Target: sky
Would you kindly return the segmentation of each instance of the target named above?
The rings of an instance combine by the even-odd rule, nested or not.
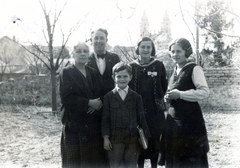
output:
[[[194,6],[196,1],[188,0],[180,0],[183,11],[183,15],[181,14],[179,6],[179,0],[100,0],[68,0],[67,4],[62,13],[59,19],[59,25],[66,36],[71,28],[80,20],[82,24],[80,26],[71,36],[67,45],[71,46],[76,44],[80,41],[84,41],[89,38],[91,30],[101,27],[107,29],[109,34],[108,39],[109,45],[113,46],[118,45],[131,46],[136,45],[137,41],[140,37],[140,29],[139,27],[144,11],[149,19],[149,28],[151,32],[158,32],[161,28],[161,23],[165,12],[167,12],[170,18],[172,33],[172,38],[185,37],[192,41],[196,31],[196,28],[192,16],[194,16],[195,11]],[[7,35],[11,38],[14,36],[21,42],[26,42],[30,41],[39,44],[46,44],[42,31],[45,27],[46,24],[44,18],[43,12],[39,3],[38,0],[0,0],[1,4],[0,9],[0,37]],[[54,45],[61,45],[62,38],[60,29],[56,29],[54,40]],[[66,1],[67,0],[57,0],[57,10],[59,11]],[[53,0],[44,0],[48,9],[50,9]],[[15,16],[21,19],[14,23],[10,20]],[[238,0],[225,0],[235,4],[239,3]],[[233,12],[239,9],[234,9],[237,5],[233,5]],[[187,26],[188,23],[189,29]]]

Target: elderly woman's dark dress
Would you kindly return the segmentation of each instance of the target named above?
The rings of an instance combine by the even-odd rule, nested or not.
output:
[[[101,136],[101,112],[96,111],[92,114],[87,113],[88,109],[88,105],[89,99],[95,99],[100,97],[101,80],[96,70],[86,66],[86,77],[77,69],[75,65],[71,65],[65,68],[64,68],[60,75],[60,92],[61,102],[63,106],[64,114],[62,120],[64,126],[63,127],[61,142],[62,166],[65,167],[81,167],[85,168],[98,167],[106,167],[107,160],[106,159],[105,151],[103,148],[103,140]]]

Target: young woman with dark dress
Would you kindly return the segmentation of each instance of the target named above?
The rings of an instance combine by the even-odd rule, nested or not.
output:
[[[168,89],[166,96],[170,106],[168,110],[168,113],[166,121],[166,128],[162,138],[163,145],[166,152],[165,164],[166,168],[192,167],[201,168],[207,168],[208,166],[207,153],[209,150],[208,138],[204,120],[201,109],[198,103],[198,101],[208,97],[209,93],[209,89],[203,72],[202,68],[191,61],[188,61],[188,57],[193,53],[191,45],[188,40],[184,38],[174,40],[170,45],[169,49],[172,58],[176,65],[169,82]]]
[[[150,159],[152,168],[157,168],[157,164],[159,155],[159,152],[161,152],[160,142],[160,138],[162,134],[164,127],[165,119],[164,112],[165,108],[164,103],[164,96],[167,90],[167,85],[166,72],[164,64],[160,61],[154,58],[155,54],[155,47],[151,38],[144,37],[138,42],[137,46],[136,53],[139,57],[134,61],[129,64],[132,66],[132,79],[130,83],[129,82],[129,87],[135,91],[142,96],[143,101],[146,120],[152,137],[148,139],[148,149],[146,150],[142,149],[138,161],[138,167],[143,168],[144,166],[145,159]]]

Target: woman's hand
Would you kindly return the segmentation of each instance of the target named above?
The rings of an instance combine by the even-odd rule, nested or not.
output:
[[[177,89],[173,89],[175,90],[172,90],[168,92],[167,91],[166,98],[166,99],[175,100],[180,98],[180,91]]]
[[[108,136],[104,136],[104,149],[108,151],[111,151],[112,150],[112,146],[111,141],[110,141]]]
[[[89,106],[87,113],[89,114],[93,114],[91,113],[95,112],[95,110],[98,110],[102,108],[102,102],[100,98],[96,99],[90,99],[88,104]]]
[[[102,102],[100,98],[96,99],[90,99],[88,104],[90,108],[94,109],[95,110],[99,110],[102,106]]]

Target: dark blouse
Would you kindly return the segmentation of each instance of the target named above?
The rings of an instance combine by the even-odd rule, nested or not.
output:
[[[129,83],[129,87],[133,89],[135,91],[142,96],[146,118],[152,137],[159,137],[163,130],[164,114],[164,105],[163,98],[166,92],[167,88],[167,84],[166,73],[164,65],[161,61],[152,58],[148,64],[141,65],[138,59],[130,63],[131,67],[132,67],[133,75],[131,82]]]
[[[131,88],[139,93],[144,93],[144,92],[149,94],[152,93],[155,98],[163,98],[167,90],[167,85],[166,72],[164,64],[160,61],[156,59],[151,59],[151,61],[147,64],[140,64],[139,60],[136,60],[129,64],[132,66],[133,73],[133,77],[129,85],[130,85]],[[153,89],[149,90],[149,88],[150,87]]]

